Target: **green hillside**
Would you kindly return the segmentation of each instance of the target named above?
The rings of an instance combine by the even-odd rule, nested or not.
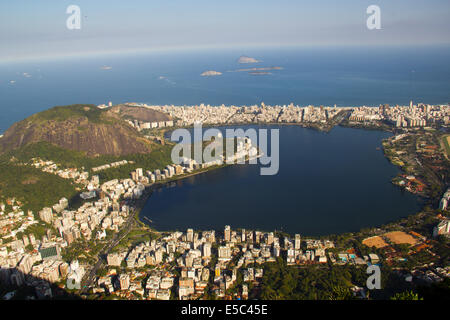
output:
[[[152,149],[153,143],[144,137],[140,133],[117,114],[100,109],[93,105],[71,105],[67,106],[59,106],[33,115],[21,121],[14,124],[5,132],[3,137],[0,141],[0,154],[32,144],[42,142],[47,142],[67,150],[71,150],[85,153],[91,156],[106,155],[121,155],[137,153],[149,153]]]
[[[67,120],[71,118],[85,118],[91,122],[96,123],[106,123],[108,119],[102,115],[106,113],[101,109],[97,108],[95,105],[89,104],[74,104],[76,105],[61,106],[57,106],[52,108],[35,114],[28,118],[30,120],[39,120],[43,121],[48,120],[53,120],[62,121]]]
[[[43,172],[35,168],[28,166],[21,166],[0,161],[0,202],[6,203],[7,198],[14,198],[23,203],[22,209],[31,210],[35,213],[44,207],[57,203],[63,196],[70,200],[78,193],[75,189],[76,185],[72,184],[70,180],[64,179],[52,174]]]

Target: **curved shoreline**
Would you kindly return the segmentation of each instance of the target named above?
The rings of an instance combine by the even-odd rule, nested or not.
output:
[[[145,224],[147,227],[154,228],[149,224],[142,220],[141,214],[144,207],[154,190],[161,188],[170,183],[204,173],[206,173],[212,170],[220,169],[226,166],[230,166],[233,164],[226,164],[224,165],[211,167],[200,171],[191,173],[176,177],[176,178],[166,181],[148,185],[151,189],[150,194],[147,199],[139,209],[138,217],[141,223]],[[299,123],[244,123],[240,124],[216,124],[206,125],[203,127],[221,127],[244,126],[253,126],[251,125],[260,126],[297,126],[314,130],[325,131],[315,128],[316,127],[305,126]],[[356,231],[350,231],[338,233],[336,235],[342,235],[352,233],[359,233],[362,229],[373,228],[378,228],[382,226],[394,223],[398,223],[402,220],[406,218],[420,214],[426,206],[426,202],[419,201],[420,205],[420,209],[413,213],[378,225],[363,227]],[[359,126],[356,127],[343,125],[342,128],[354,129],[358,129],[371,131],[375,130],[372,128],[366,128]],[[405,173],[401,168],[392,163],[383,151],[384,158],[392,165],[397,168],[402,172]],[[376,130],[396,135],[394,131],[385,130],[381,128]],[[163,137],[168,132],[170,132],[178,128],[169,128],[171,130],[162,130]],[[314,238],[324,237],[336,234],[332,233],[330,234],[325,234],[313,237]],[[424,197],[422,197],[409,191],[407,192],[415,196],[419,199]],[[192,129],[192,125],[187,127],[179,127],[179,128]],[[170,232],[170,230],[157,230],[161,232]],[[257,228],[254,230],[263,231]],[[384,150],[383,146],[380,147]]]

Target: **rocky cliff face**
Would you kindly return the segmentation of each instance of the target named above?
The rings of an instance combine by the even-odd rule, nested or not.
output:
[[[101,110],[91,105],[74,105],[76,106],[56,107],[35,115],[16,123],[4,133],[4,137],[0,139],[0,153],[24,146],[28,144],[43,141],[51,143],[63,148],[79,151],[84,151],[88,156],[103,155],[122,155],[134,153],[147,153],[151,151],[151,142],[143,137],[133,128],[118,116]]]

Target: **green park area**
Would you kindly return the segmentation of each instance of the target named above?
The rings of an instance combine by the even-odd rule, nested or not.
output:
[[[447,157],[450,158],[450,135],[444,135],[442,138],[443,144],[447,154]]]

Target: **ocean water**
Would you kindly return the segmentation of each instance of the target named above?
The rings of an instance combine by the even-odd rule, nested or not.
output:
[[[211,229],[222,230],[226,224],[234,228],[257,229],[267,231],[282,230],[291,234],[300,233],[304,235],[315,236],[357,231],[365,227],[377,226],[415,213],[420,209],[421,201],[415,196],[393,185],[390,180],[400,171],[384,157],[381,147],[381,140],[391,135],[385,132],[336,127],[329,133],[320,132],[316,130],[297,126],[241,126],[245,129],[250,127],[259,128],[280,129],[280,165],[278,174],[271,176],[260,176],[260,165],[234,165],[177,181],[174,186],[161,188],[150,197],[141,213],[141,217],[146,217],[152,221],[151,225],[159,230],[176,230],[185,231],[188,227],[200,230]],[[224,128],[218,127],[225,133]]]
[[[383,103],[408,105],[410,101],[430,103],[448,103],[450,99],[450,47],[412,47],[402,48],[394,47],[298,48],[256,48],[147,53],[102,56],[8,63],[0,62],[0,134],[15,122],[21,120],[34,113],[54,106],[78,103],[101,103],[143,102],[154,104],[192,105],[201,103],[219,105],[249,105],[263,102],[267,104],[330,105],[344,106],[377,105]],[[247,72],[227,72],[243,68],[266,67],[279,66],[283,70],[273,70],[269,75],[252,75]],[[254,64],[240,64],[236,61],[241,54],[257,58],[261,62]],[[200,77],[201,73],[208,70],[223,72],[222,76],[210,77]],[[110,66],[110,70],[103,70],[102,66]]]
[[[15,122],[53,106],[79,103],[136,102],[183,105],[201,104],[224,105],[279,104],[357,106],[361,105],[398,104],[408,105],[410,100],[434,104],[450,102],[450,47],[400,48],[396,47],[334,48],[254,48],[198,51],[145,53],[9,63],[0,63],[0,134]],[[328,134],[305,128],[289,126],[280,128],[280,173],[275,176],[260,176],[258,166],[233,166],[180,181],[177,188],[164,189],[154,195],[148,202],[143,213],[154,221],[155,226],[160,229],[221,228],[226,224],[236,227],[256,228],[264,230],[284,229],[284,231],[315,235],[357,230],[365,226],[377,225],[417,212],[420,206],[417,198],[393,186],[390,181],[399,171],[384,158],[381,150],[376,150],[388,133],[340,128],[335,128]],[[283,67],[266,75],[253,75],[246,72],[230,72],[241,68],[270,67]],[[236,63],[241,54],[259,59],[259,63],[247,65]],[[212,77],[201,77],[201,73],[208,70],[220,71],[223,75]]]

